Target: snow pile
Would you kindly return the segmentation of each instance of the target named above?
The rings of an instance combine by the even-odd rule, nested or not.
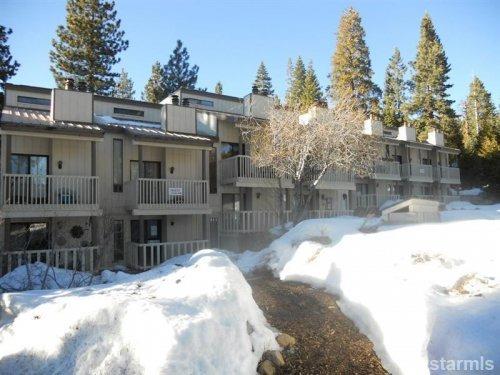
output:
[[[66,270],[53,267],[47,267],[45,263],[37,262],[32,264],[19,266],[10,272],[0,278],[0,291],[21,291],[29,289],[37,290],[42,289],[61,289],[98,284],[102,282],[101,277],[95,277],[91,274],[84,272]]]
[[[395,374],[429,374],[429,361],[444,359],[491,359],[500,367],[500,254],[496,242],[500,227],[500,205],[469,211],[444,212],[442,223],[401,226],[381,226],[378,233],[362,234],[358,230],[364,220],[355,218],[339,218],[305,221],[271,244],[261,257],[270,257],[269,265],[283,280],[302,281],[340,295],[339,304],[343,312],[354,321],[358,328],[372,340],[375,350],[388,371]]]
[[[483,193],[483,189],[479,188],[474,188],[470,189],[464,190],[459,191],[459,195],[464,196],[477,196],[482,194]]]
[[[188,374],[254,373],[258,362],[264,350],[277,348],[273,333],[266,325],[264,316],[252,298],[251,289],[236,266],[222,253],[210,250],[203,250],[191,256],[173,259],[150,271],[135,275],[106,273],[106,279],[115,283],[58,291],[32,291],[20,293],[3,294],[1,301],[3,311],[0,323],[0,373],[49,374],[55,373]]]

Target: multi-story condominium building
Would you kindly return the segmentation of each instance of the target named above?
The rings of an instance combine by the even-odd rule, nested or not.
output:
[[[242,98],[181,88],[159,104],[107,97],[70,89],[53,89],[7,84],[0,125],[1,149],[0,245],[1,273],[10,270],[25,260],[49,262],[58,267],[89,270],[121,264],[141,269],[149,268],[171,257],[210,246],[236,248],[246,234],[266,231],[279,223],[277,211],[281,200],[286,210],[290,207],[291,180],[278,181],[273,169],[255,167],[242,137],[241,119],[249,116],[265,121],[271,98],[252,93]],[[398,131],[384,129],[380,123],[369,120],[365,123],[365,132],[380,136],[383,161],[375,166],[371,178],[361,179],[347,171],[331,171],[320,181],[307,217],[329,217],[378,206],[385,200],[408,196],[446,199],[450,185],[460,184],[456,158],[457,150],[445,148],[442,133],[431,132],[427,142],[416,142],[413,128],[402,127]]]

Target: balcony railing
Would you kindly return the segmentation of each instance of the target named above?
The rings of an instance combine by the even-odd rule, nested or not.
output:
[[[180,210],[191,210],[208,209],[208,181],[202,180],[186,180],[158,179],[140,178],[132,182],[135,192],[135,208],[140,209]]]
[[[146,244],[130,243],[126,251],[125,258],[127,265],[128,265],[134,268],[144,270],[158,265],[171,258],[182,255],[195,253],[195,252],[209,247],[209,240],[194,240],[196,241],[174,242],[152,243]]]
[[[320,189],[350,189],[355,190],[355,181],[353,172],[338,170],[333,170],[326,172],[318,183],[317,188]]]
[[[382,161],[376,163],[374,167],[374,171],[373,176],[375,179],[388,180],[401,180],[401,163],[394,161]]]
[[[460,184],[460,169],[455,167],[449,167],[440,166],[436,167],[436,176],[439,182],[443,183],[456,184]]]
[[[49,175],[13,174],[4,174],[2,177],[2,197],[1,201],[3,210],[8,211],[12,210],[18,212],[25,210],[47,209],[62,210],[90,210],[99,208],[99,177],[93,176],[71,176]]]
[[[402,164],[402,177],[411,181],[429,182],[433,182],[433,169],[432,165],[414,164]]]
[[[309,210],[307,214],[307,218],[310,219],[320,219],[337,217],[342,216],[352,216],[353,214],[353,210]]]
[[[0,259],[2,260],[0,264],[0,275],[10,272],[15,268],[24,264],[29,264],[37,262],[41,262],[57,268],[69,269],[79,271],[91,272],[92,273],[98,270],[100,253],[99,247],[92,247],[67,248],[55,249],[34,250],[20,251],[12,251],[0,252]]]
[[[372,207],[377,208],[381,207],[385,203],[389,201],[397,201],[401,199],[401,195],[388,195],[366,194],[356,195],[356,201],[357,207],[368,208]]]
[[[255,166],[250,157],[245,155],[239,155],[224,159],[220,163],[221,177],[221,182],[224,184],[236,184],[236,186],[261,187],[271,186],[277,187],[279,181],[275,171],[271,166],[261,167]],[[283,179],[282,183],[282,187],[291,187],[291,182],[287,179]]]

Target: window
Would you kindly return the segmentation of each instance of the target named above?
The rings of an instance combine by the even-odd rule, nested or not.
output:
[[[50,99],[39,98],[35,97],[21,96],[17,96],[17,101],[18,103],[22,103],[38,105],[46,106],[50,106],[51,102]]]
[[[157,179],[161,178],[161,162],[149,161],[143,161],[143,174],[141,177],[139,170],[139,163],[136,159],[130,162],[130,179],[133,180],[139,178],[146,178]]]
[[[114,220],[113,223],[114,246],[114,260],[116,261],[120,261],[124,260],[124,243],[123,224],[123,220]]]
[[[131,109],[116,107],[114,107],[113,110],[115,114],[119,114],[126,115],[135,116],[144,117],[144,111]]]
[[[240,148],[238,143],[234,143],[222,142],[221,145],[221,159],[225,159],[234,156],[242,154],[244,154],[244,144],[241,154],[239,149]]]
[[[48,224],[43,222],[37,222],[29,223],[26,222],[22,223],[11,223],[10,228],[10,243],[12,251],[20,251],[25,249],[30,250],[42,250],[50,248],[49,243],[49,235]]]
[[[208,107],[212,107],[214,106],[214,102],[212,101],[199,99],[191,98],[185,98],[188,99],[190,103],[191,103]]]
[[[217,194],[217,154],[216,149],[211,149],[209,152],[209,193],[212,194]]]
[[[113,192],[123,192],[123,140],[119,139],[113,139]]]
[[[217,136],[217,117],[213,114],[206,112],[198,112],[197,110],[196,116],[196,120],[197,134],[209,136]]]
[[[140,237],[140,221],[138,220],[132,220],[130,221],[131,229],[131,242],[135,243],[139,243],[141,242]]]

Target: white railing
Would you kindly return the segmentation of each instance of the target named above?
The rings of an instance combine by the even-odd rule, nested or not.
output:
[[[171,258],[182,255],[194,253],[198,251],[209,247],[209,240],[195,240],[193,241],[175,242],[153,243],[146,244],[130,243],[126,250],[125,259],[128,265],[137,269],[147,269],[158,265]]]
[[[409,196],[407,196],[408,200],[410,198],[422,199],[427,200],[434,200],[436,199],[434,195],[428,194],[412,194]]]
[[[374,207],[378,208],[388,201],[397,201],[401,199],[401,195],[387,195],[367,194],[362,194],[356,196],[357,207],[364,207],[362,208]]]
[[[223,211],[222,216],[222,222],[221,231],[229,233],[248,233],[263,232],[281,224],[278,210],[276,211],[256,210],[258,211]],[[284,222],[287,222],[291,220],[291,211],[284,211]]]
[[[449,167],[440,166],[436,167],[436,175],[438,179],[440,182],[449,183],[454,183],[459,184],[460,182],[460,169],[455,167]]]
[[[319,182],[320,183],[334,184],[339,182],[343,183],[347,182],[351,182],[354,183],[354,175],[352,172],[339,170],[334,170],[330,171],[327,171],[323,176]]]
[[[461,201],[461,196],[457,195],[443,195],[439,197],[439,201],[445,204],[447,204],[456,201]]]
[[[135,197],[138,208],[164,208],[179,209],[208,208],[208,181],[202,180],[182,180],[158,179],[138,178],[135,183]]]
[[[319,219],[336,217],[343,216],[352,216],[353,214],[353,210],[309,210],[307,214],[307,218],[310,219]]]
[[[376,163],[374,167],[374,179],[401,179],[401,164],[396,161],[382,161]]]
[[[57,268],[70,269],[79,271],[92,272],[96,272],[99,264],[100,250],[98,246],[90,247],[69,248],[20,251],[10,251],[0,252],[0,259],[2,260],[0,264],[0,275],[3,274],[2,271],[9,272],[13,269],[24,264],[30,264],[36,262],[41,262]]]
[[[72,209],[74,208],[91,206],[98,209],[99,203],[99,177],[95,176],[70,176],[48,175],[12,174],[4,174],[2,177],[2,206],[35,207],[47,206]]]
[[[221,168],[221,181],[224,183],[228,183],[233,182],[238,179],[276,179],[277,176],[274,170],[271,166],[263,167],[256,167],[251,160],[250,156],[244,155],[238,155],[225,159],[221,160],[220,164]]]
[[[433,169],[432,165],[414,164],[402,164],[402,177],[405,178],[417,181],[426,181],[433,182]]]

